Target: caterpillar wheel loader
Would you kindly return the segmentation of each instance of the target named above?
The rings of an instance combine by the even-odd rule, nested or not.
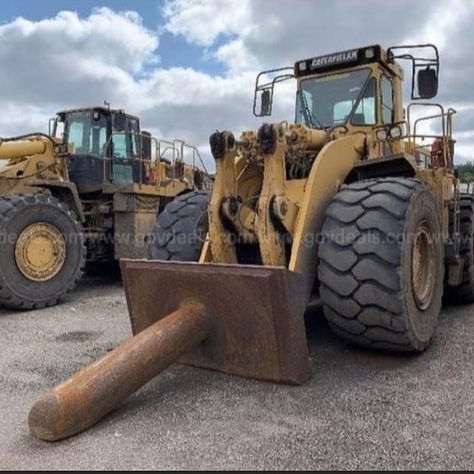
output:
[[[39,439],[56,440],[71,436],[91,426],[141,386],[175,361],[246,377],[302,385],[310,375],[303,314],[310,298],[319,294],[329,326],[346,341],[370,348],[412,352],[425,351],[434,333],[446,291],[467,302],[474,299],[474,257],[473,252],[474,196],[461,194],[454,170],[453,110],[429,101],[438,93],[439,53],[434,45],[391,47],[370,46],[298,61],[294,67],[264,72],[257,79],[253,112],[260,117],[271,114],[275,84],[284,80],[297,80],[296,122],[264,124],[257,130],[243,132],[238,139],[230,131],[216,132],[209,139],[216,166],[215,183],[210,201],[202,194],[187,202],[179,198],[169,203],[157,220],[151,249],[153,260],[122,260],[121,265],[134,337],[47,394],[32,409],[29,416],[30,432]],[[411,65],[412,102],[404,110],[402,100],[403,71],[399,60],[408,60]],[[195,233],[207,235],[202,243],[192,237]]]
[[[209,189],[210,182],[205,169],[197,161],[200,157],[196,149],[181,142],[158,141],[146,132],[141,132],[138,118],[108,107],[95,107],[63,111],[50,121],[50,134],[36,133],[18,137],[0,139],[0,305],[17,309],[30,309],[53,305],[63,299],[75,286],[82,274],[86,262],[110,262],[124,257],[143,258],[148,255],[149,238],[157,216],[174,197]],[[185,164],[185,158],[192,158],[192,164]]]

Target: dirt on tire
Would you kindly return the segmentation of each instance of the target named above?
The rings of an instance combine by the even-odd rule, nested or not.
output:
[[[413,179],[403,178],[385,178],[363,181],[343,186],[340,192],[335,195],[327,211],[318,253],[319,257],[318,277],[321,285],[320,292],[326,318],[334,332],[351,343],[372,348],[399,351],[423,351],[428,346],[437,324],[442,302],[444,271],[444,249],[441,239],[434,238],[433,249],[433,277],[431,294],[426,308],[420,309],[413,287],[412,263],[415,234],[419,225],[424,224],[436,238],[441,235],[441,225],[435,198],[425,184]]]

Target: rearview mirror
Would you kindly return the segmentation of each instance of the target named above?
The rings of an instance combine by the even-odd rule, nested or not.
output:
[[[438,79],[440,67],[439,56],[439,52],[436,46],[432,44],[417,44],[413,45],[403,45],[390,47],[387,51],[387,56],[392,64],[397,59],[410,61],[412,70],[411,79],[411,100],[430,99],[436,96],[438,91]],[[415,86],[418,90],[415,94]]]
[[[257,92],[260,94],[260,111],[254,115],[261,117],[264,116],[269,116],[271,115],[272,107],[272,90],[270,89],[264,89],[260,91]]]
[[[430,99],[436,96],[438,91],[438,77],[436,71],[428,66],[426,69],[420,69],[417,76],[418,90],[418,94],[420,98],[425,99]]]
[[[257,117],[269,116],[272,114],[273,94],[275,84],[294,78],[294,67],[284,67],[280,68],[263,71],[258,74],[256,79],[253,104],[253,114]]]

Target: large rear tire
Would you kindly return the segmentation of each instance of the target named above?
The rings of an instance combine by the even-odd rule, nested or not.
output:
[[[179,196],[166,205],[162,213],[158,217],[152,235],[152,240],[150,246],[150,258],[154,260],[198,261],[208,229],[208,218],[207,211],[209,200],[209,193],[200,191],[195,191]]]
[[[462,194],[460,200],[460,210],[461,214],[460,219],[461,227],[460,231],[461,235],[460,254],[464,259],[464,264],[462,282],[458,287],[448,287],[448,293],[449,299],[454,302],[474,302],[474,195]]]
[[[74,289],[82,274],[85,263],[86,253],[83,230],[73,211],[55,198],[43,193],[33,193],[1,197],[0,203],[0,305],[15,309],[32,309],[55,305]]]
[[[444,248],[441,236],[440,210],[433,195],[426,185],[414,179],[396,178],[386,178],[363,181],[345,186],[334,197],[328,209],[322,232],[322,240],[319,247],[319,265],[318,274],[321,285],[320,289],[325,315],[332,329],[346,340],[359,345],[375,348],[402,351],[423,351],[428,346],[436,327],[441,307],[444,282]]]

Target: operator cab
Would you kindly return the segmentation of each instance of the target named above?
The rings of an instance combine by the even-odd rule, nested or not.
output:
[[[412,99],[431,99],[437,94],[439,65],[438,50],[432,45],[424,45],[393,47],[385,51],[378,44],[298,61],[290,68],[280,68],[260,73],[257,78],[254,101],[254,114],[259,117],[271,115],[274,88],[275,84],[290,79],[297,79],[295,122],[311,128],[330,130],[340,129],[342,133],[355,132],[369,133],[374,128],[404,122],[404,115],[402,97],[403,70],[395,59],[406,59],[412,61]],[[415,49],[431,49],[432,57],[416,57],[405,51],[398,55],[399,50]],[[260,110],[257,109],[260,95]],[[416,84],[418,92],[414,93]]]
[[[397,100],[396,95],[402,91],[400,85],[403,78],[403,73],[396,63],[388,63],[386,53],[377,45],[299,61],[295,65],[294,72],[298,82],[298,89],[296,101],[296,122],[312,128],[337,128],[350,129],[368,127],[372,128],[377,125],[387,124],[402,120],[403,112],[400,108],[401,100]]]
[[[104,182],[125,183],[139,182],[141,149],[140,126],[138,117],[126,114],[123,110],[111,109],[107,107],[95,107],[69,110],[59,112],[54,120],[52,133],[54,137],[62,138],[64,142],[74,145],[74,150],[69,161],[69,173],[71,181],[75,182],[80,192],[93,192],[101,189]]]

